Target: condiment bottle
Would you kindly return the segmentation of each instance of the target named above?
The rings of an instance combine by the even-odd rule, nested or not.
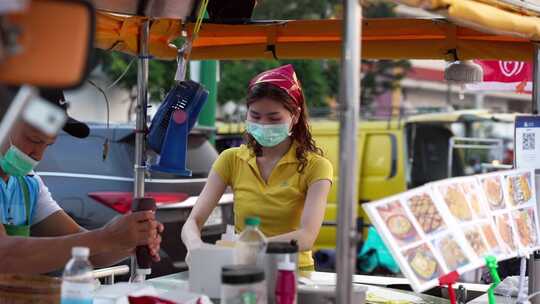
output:
[[[296,304],[297,293],[296,290],[296,279],[295,274],[296,266],[290,259],[290,255],[286,255],[285,261],[278,263],[278,273],[276,283],[275,296],[276,304]]]

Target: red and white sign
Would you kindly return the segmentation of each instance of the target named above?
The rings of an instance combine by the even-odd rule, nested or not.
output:
[[[518,93],[523,93],[530,94],[532,91],[532,81],[533,67],[531,63],[519,61],[497,61],[475,60],[475,63],[481,65],[484,72],[483,82],[466,85],[466,89],[472,91],[508,91]]]

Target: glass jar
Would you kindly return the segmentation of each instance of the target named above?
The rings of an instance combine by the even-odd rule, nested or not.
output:
[[[221,303],[226,304],[267,304],[267,294],[264,270],[258,267],[243,265],[235,265],[233,266],[223,266],[222,271]]]

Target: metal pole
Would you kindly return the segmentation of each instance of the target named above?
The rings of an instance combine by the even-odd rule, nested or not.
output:
[[[534,44],[533,73],[533,88],[532,111],[533,114],[537,115],[540,108],[540,44]],[[540,251],[535,251],[529,260],[529,294],[532,294],[540,290]],[[540,186],[540,179],[539,170],[537,169],[535,173],[535,179],[537,190]],[[537,296],[530,299],[531,304],[540,304],[540,297]],[[540,205],[540,196],[537,191],[537,205]]]
[[[484,108],[485,94],[483,92],[479,92],[475,94],[475,108],[478,109],[482,109]]]
[[[452,103],[452,98],[451,93],[452,95],[451,88],[451,83],[449,82],[447,82],[446,96],[446,100],[447,106],[450,106]]]
[[[532,113],[536,115],[539,113],[540,105],[540,82],[539,84],[540,78],[540,44],[534,44],[534,48],[533,69],[533,92],[532,109]]]
[[[355,226],[357,214],[358,173],[357,152],[357,128],[360,110],[360,98],[361,18],[361,8],[358,0],[343,0],[344,13],[342,43],[340,91],[340,103],[339,107],[340,123],[339,202],[338,211],[337,240],[337,273],[336,296],[337,303],[352,303],[352,278],[355,269],[357,230]]]
[[[528,270],[529,282],[529,295],[540,291],[540,251],[534,251],[529,260]],[[538,174],[538,170],[536,170],[535,177],[535,183],[536,189],[540,189],[540,175]],[[540,304],[540,296],[535,296],[529,300],[531,304]],[[537,191],[536,197],[537,201],[537,206],[540,205],[540,195]]]
[[[149,19],[141,23],[139,39],[139,57],[138,62],[137,85],[138,89],[136,113],[135,155],[134,174],[134,189],[133,198],[140,198],[144,197],[145,188],[144,187],[146,167],[145,160],[145,140],[147,125],[146,120],[147,116],[148,94],[149,53],[148,50],[149,26]],[[132,255],[131,262],[131,277],[134,278],[136,270],[136,258]]]
[[[447,171],[447,176],[448,178],[452,177],[452,170],[453,156],[453,152],[455,143],[454,138],[450,138],[449,140],[448,151]]]

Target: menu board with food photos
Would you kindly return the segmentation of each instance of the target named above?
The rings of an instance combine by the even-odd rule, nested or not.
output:
[[[453,271],[463,273],[483,266],[485,255],[491,255],[503,260],[519,255],[526,255],[539,248],[539,227],[534,178],[534,170],[512,170],[475,176],[450,179],[432,183],[382,200],[364,204],[364,208],[396,260],[405,276],[409,279],[415,291],[420,292],[438,285],[438,278]]]

